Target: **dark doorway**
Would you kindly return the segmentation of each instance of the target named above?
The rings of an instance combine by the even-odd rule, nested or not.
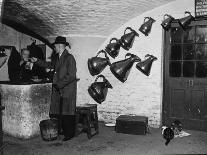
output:
[[[191,23],[189,27],[184,31],[176,22],[172,24],[172,28],[169,32],[165,32],[164,37],[164,74],[163,111],[163,124],[168,125],[175,119],[179,119],[183,124],[185,129],[193,129],[198,130],[207,131],[207,20],[202,19],[198,20],[198,19]]]

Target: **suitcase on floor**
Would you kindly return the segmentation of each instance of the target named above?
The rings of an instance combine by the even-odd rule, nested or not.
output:
[[[118,134],[119,133],[131,134],[138,135],[145,135],[147,133],[148,123],[148,117],[142,116],[135,116],[125,115],[121,115],[116,119],[116,123],[115,130]]]

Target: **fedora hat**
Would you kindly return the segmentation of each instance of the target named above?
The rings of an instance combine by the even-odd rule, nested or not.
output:
[[[58,36],[57,36],[54,43],[51,45],[58,44],[65,44],[67,46],[70,44],[67,42],[66,41],[66,37]]]

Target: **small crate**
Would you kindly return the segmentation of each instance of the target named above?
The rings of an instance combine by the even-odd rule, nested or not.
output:
[[[137,135],[145,135],[147,133],[148,125],[148,117],[142,116],[136,116],[124,115],[120,115],[116,120],[115,132],[116,131],[118,133],[132,134]]]

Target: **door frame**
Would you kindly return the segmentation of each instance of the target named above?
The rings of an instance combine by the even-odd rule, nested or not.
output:
[[[171,31],[166,32],[166,31],[162,29],[162,55],[161,55],[163,59],[162,60],[161,66],[162,68],[162,74],[161,72],[162,76],[162,104],[161,108],[162,106],[161,115],[161,126],[163,125],[167,125],[165,120],[167,119],[168,115],[166,111],[164,110],[166,109],[168,105],[166,104],[169,104],[165,101],[167,101],[167,97],[170,97],[168,96],[167,95],[167,87],[169,87],[170,86],[166,83],[168,82],[166,75],[166,65],[168,64],[167,61],[169,61],[166,57],[167,53],[170,49],[169,50],[170,46],[167,42],[167,38],[170,32]],[[197,20],[198,21],[202,24],[203,24],[207,25],[206,22],[207,22],[207,18],[203,17],[198,17],[200,18],[196,18],[193,22],[194,24]],[[175,25],[179,24],[177,23],[177,19],[171,23]],[[167,52],[165,52],[166,50]]]
[[[166,78],[165,74],[166,68],[166,61],[167,61],[165,57],[166,57],[166,52],[165,52],[167,49],[166,38],[166,34],[170,32],[164,32],[166,31],[162,29],[162,57],[163,59],[161,65],[162,63],[162,104],[161,117],[162,121],[161,119],[161,126],[165,124],[166,114],[166,112],[164,111],[166,104],[165,105],[166,91]]]

